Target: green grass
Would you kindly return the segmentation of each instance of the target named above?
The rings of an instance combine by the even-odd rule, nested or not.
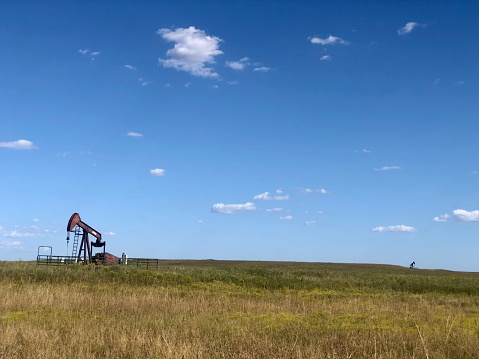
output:
[[[39,267],[29,262],[0,262],[0,333],[0,358],[62,358],[67,357],[98,358],[411,358],[479,358],[479,274],[443,271],[410,269],[396,266],[319,263],[218,261],[164,261],[160,262],[160,270],[145,270],[120,266],[71,265],[63,267]]]

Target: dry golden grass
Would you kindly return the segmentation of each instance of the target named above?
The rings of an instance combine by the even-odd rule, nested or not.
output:
[[[119,268],[39,268],[25,266],[12,269],[9,264],[0,264],[0,358],[275,358],[479,358],[479,301],[473,284],[477,277],[464,274],[457,277],[452,274],[427,274],[418,279],[416,272],[378,267],[366,270],[357,267],[325,268],[319,264],[282,266],[278,264],[238,263],[165,265],[160,272]],[[383,284],[376,289],[375,283],[382,283],[393,274],[405,281],[414,291],[389,289]],[[442,290],[420,291],[421,284],[427,288],[432,282],[450,289],[450,293]],[[279,284],[272,287],[267,285],[272,282]],[[284,278],[283,286],[278,278]]]

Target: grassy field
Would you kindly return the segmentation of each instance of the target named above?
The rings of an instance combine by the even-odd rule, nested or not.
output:
[[[393,266],[310,263],[217,261],[161,261],[159,270],[144,270],[120,266],[71,265],[64,267],[39,267],[29,262],[0,262],[0,358],[369,358],[479,358],[479,274],[412,269]]]

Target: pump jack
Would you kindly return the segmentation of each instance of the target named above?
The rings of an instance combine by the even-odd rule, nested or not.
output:
[[[106,243],[102,239],[101,233],[100,233],[82,221],[78,213],[74,213],[70,218],[67,227],[67,244],[70,239],[69,236],[70,232],[74,232],[74,239],[72,252],[72,256],[75,257],[77,262],[83,261],[84,264],[95,262],[105,262],[105,249]],[[103,252],[92,255],[92,247],[103,248]],[[90,243],[89,234],[93,235],[96,239],[96,241]],[[81,235],[81,242],[79,250],[77,254],[78,242]],[[83,253],[83,259],[81,258]]]

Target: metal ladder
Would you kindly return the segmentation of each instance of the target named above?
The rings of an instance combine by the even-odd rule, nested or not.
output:
[[[78,247],[78,243],[80,235],[81,234],[82,234],[81,228],[78,226],[77,225],[74,229],[74,237],[72,253],[72,257],[74,257],[74,259],[77,255]]]

